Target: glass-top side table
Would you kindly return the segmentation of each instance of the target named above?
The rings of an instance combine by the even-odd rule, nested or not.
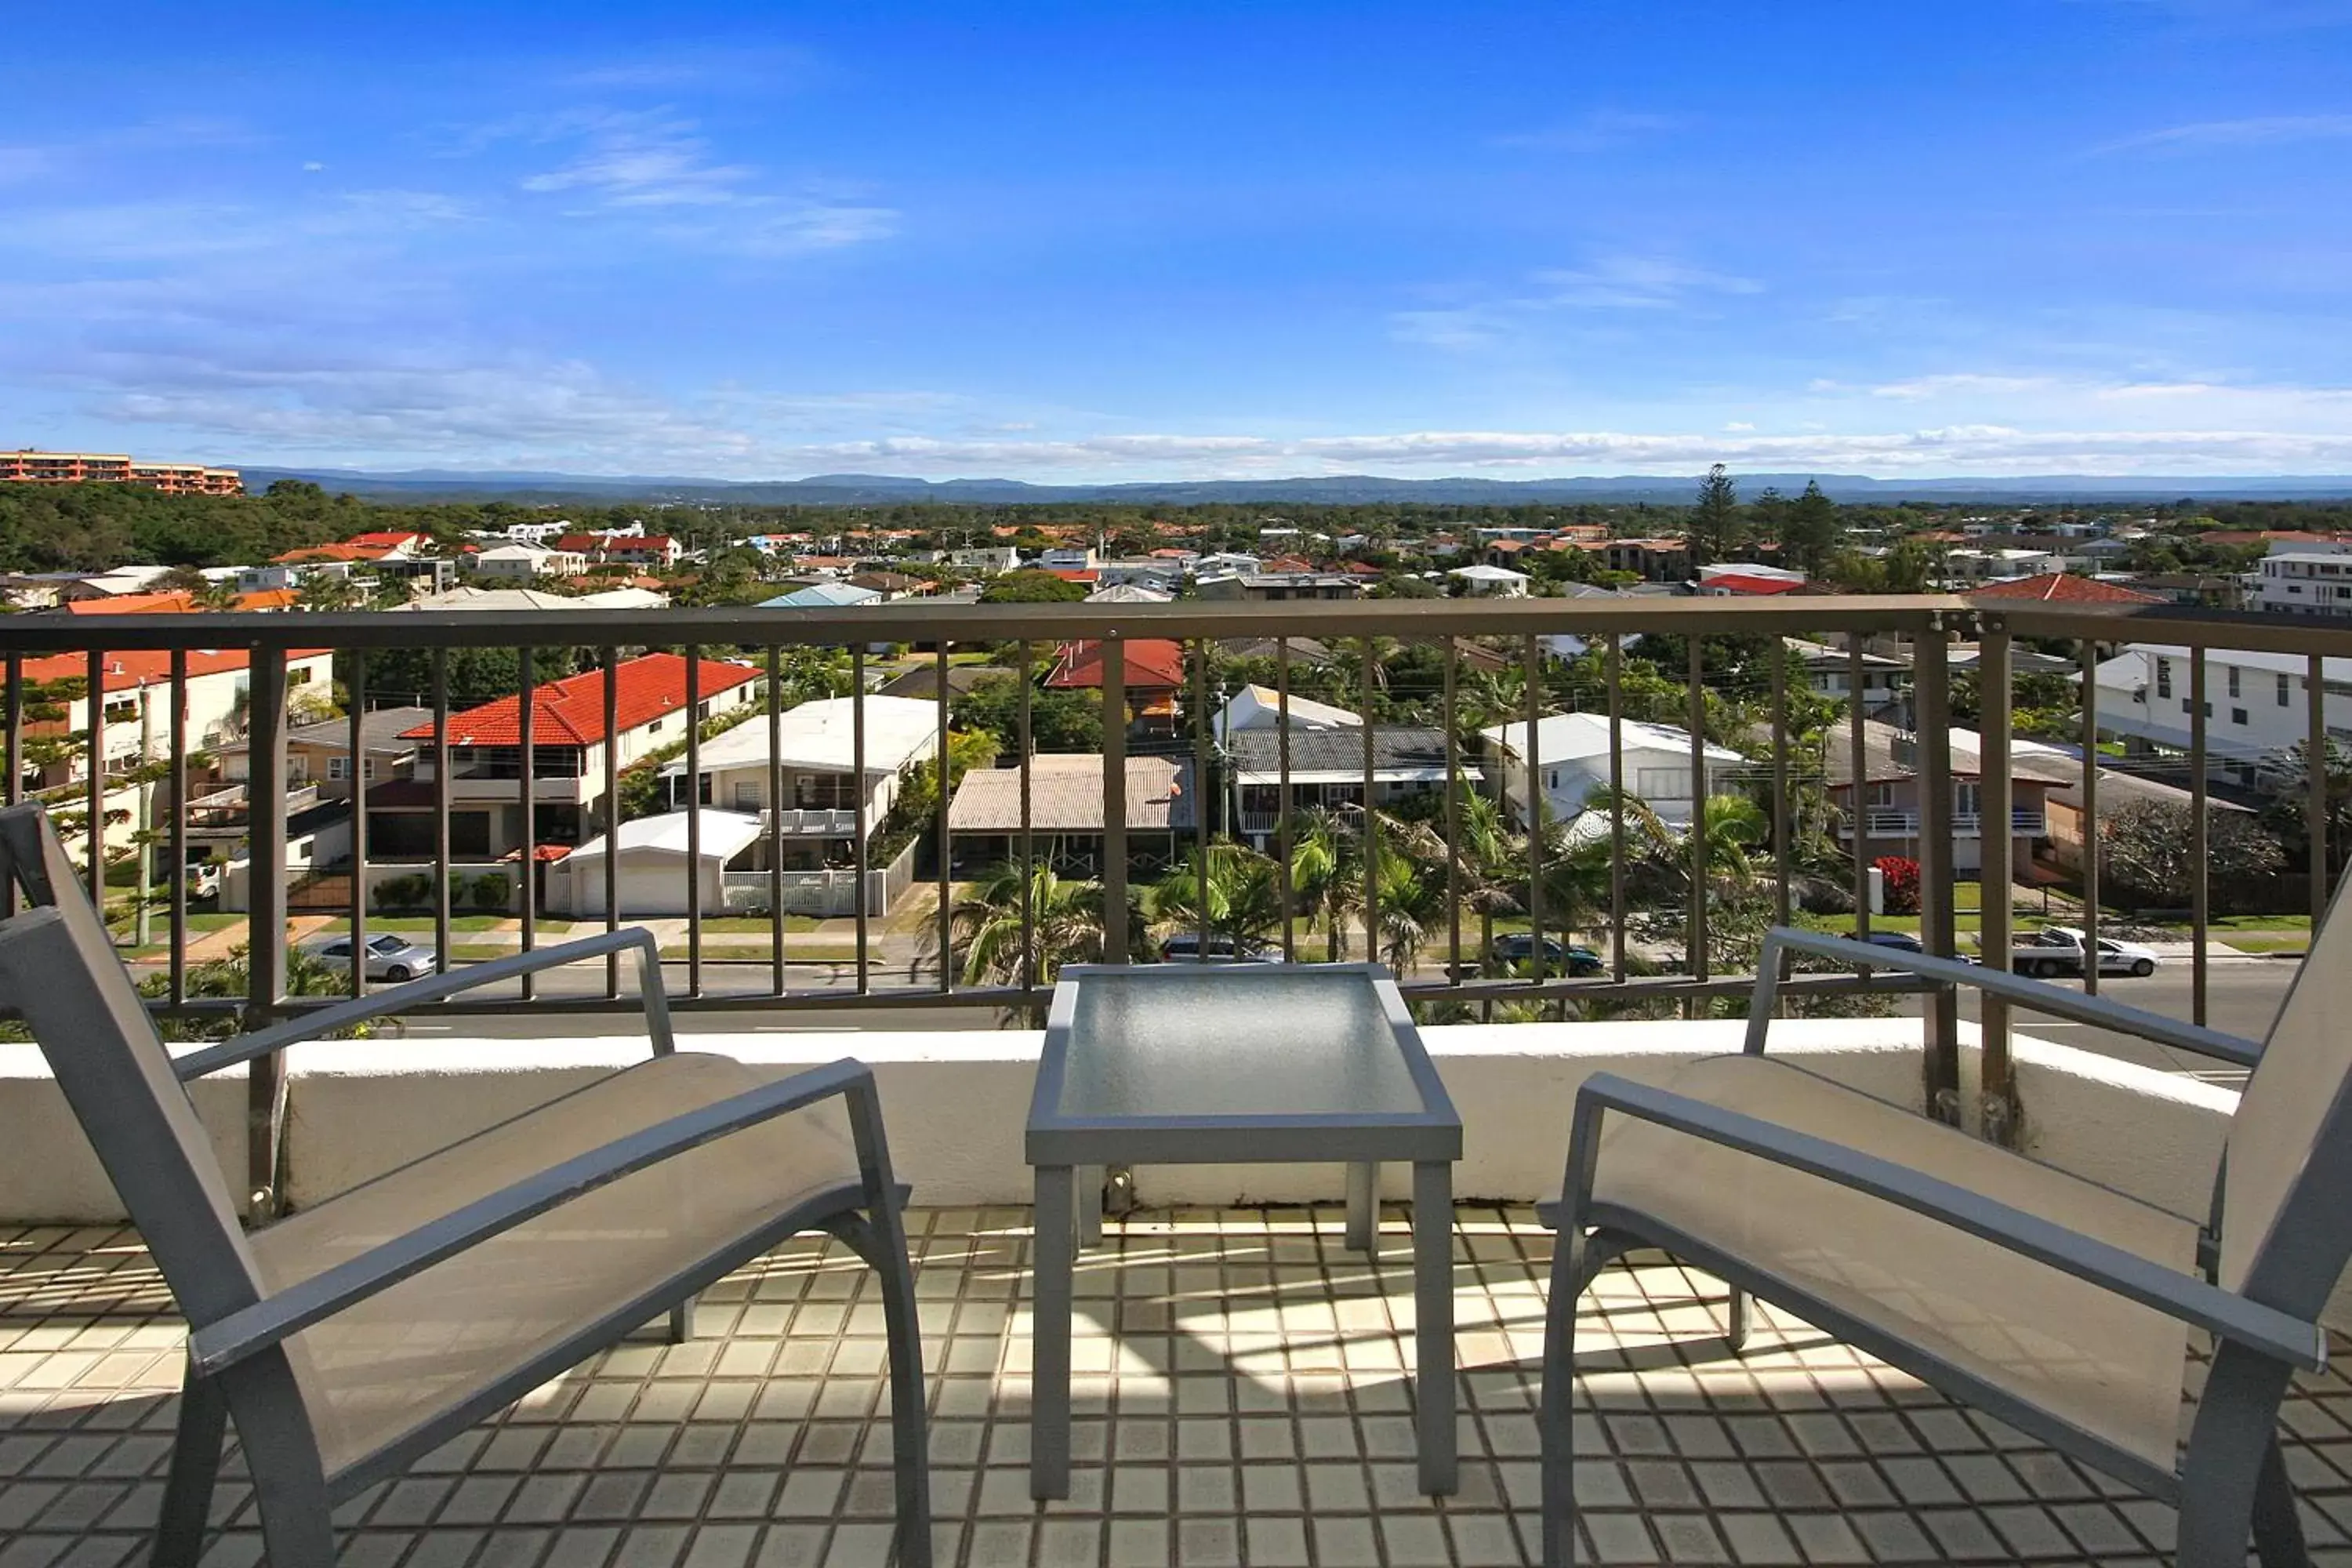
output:
[[[1451,1493],[1456,1487],[1452,1268],[1452,1164],[1461,1154],[1462,1126],[1388,970],[1367,964],[1068,966],[1059,972],[1027,1128],[1026,1158],[1034,1170],[1036,1244],[1033,1384],[1032,1495],[1043,1500],[1069,1493],[1071,1310],[1076,1248],[1100,1239],[1100,1168],[1108,1164],[1337,1163],[1348,1166],[1348,1246],[1370,1250],[1376,1236],[1378,1164],[1388,1160],[1412,1163],[1416,1312],[1416,1434],[1423,1490]]]

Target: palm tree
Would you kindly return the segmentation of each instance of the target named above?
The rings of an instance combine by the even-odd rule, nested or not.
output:
[[[991,868],[970,886],[950,912],[950,939],[961,983],[967,984],[1018,984],[1024,977],[1023,871],[1017,864],[1006,861]],[[1062,964],[1101,961],[1104,952],[1103,888],[1098,882],[1064,879],[1041,861],[1028,877],[1029,910],[1034,934],[1034,984],[1050,984]],[[1133,952],[1144,937],[1132,905],[1129,910],[1129,951]],[[927,932],[929,955],[936,958],[936,932]]]
[[[1334,962],[1345,960],[1348,951],[1347,921],[1361,904],[1360,836],[1344,815],[1324,806],[1310,806],[1297,813],[1293,819],[1291,872],[1294,898],[1308,910],[1310,925],[1320,917],[1328,941],[1328,955]]]
[[[1277,934],[1283,921],[1277,862],[1230,840],[1208,846],[1204,896],[1199,856],[1193,857],[1144,892],[1144,910],[1153,925],[1168,931],[1196,931],[1202,924],[1204,901],[1209,932],[1232,938],[1237,946],[1262,944]]]

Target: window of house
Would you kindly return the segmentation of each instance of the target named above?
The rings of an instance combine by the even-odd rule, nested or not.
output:
[[[2156,671],[2157,689],[2158,697],[2168,699],[2172,695],[2170,659],[2159,657],[2156,661]]]
[[[1641,768],[1636,771],[1635,793],[1648,800],[1691,799],[1691,771],[1687,768]]]
[[[136,700],[119,700],[106,702],[104,706],[104,721],[108,723],[124,722],[135,719],[138,713],[138,704]]]
[[[734,805],[737,809],[748,812],[757,812],[761,806],[761,786],[756,780],[738,780],[734,786]]]
[[[291,668],[288,672],[288,683],[289,687],[299,686],[310,683],[312,678],[312,671],[306,668]]]
[[[1891,783],[1876,783],[1868,786],[1867,804],[1873,807],[1892,807],[1895,804],[1895,785]]]
[[[2243,708],[2231,708],[2231,722],[2236,725],[2242,726],[2249,724],[2248,710]]]
[[[2242,696],[2241,668],[2231,665],[2227,669],[2227,682],[2228,695],[2233,699]]]
[[[2276,675],[2276,703],[2280,706],[2290,706],[2290,695],[2293,678],[2284,672]]]
[[[648,734],[659,734],[664,729],[667,721],[664,719],[656,719],[649,722],[646,727]]]

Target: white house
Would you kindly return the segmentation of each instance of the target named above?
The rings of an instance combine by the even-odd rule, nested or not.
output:
[[[1506,568],[1482,563],[1451,569],[1446,574],[1463,584],[1463,592],[1471,596],[1527,597],[1530,579],[1528,574]]]
[[[1227,743],[1235,732],[1256,730],[1276,731],[1281,724],[1281,695],[1272,689],[1252,684],[1243,686],[1224,705],[1213,721],[1213,731],[1220,744]],[[1361,716],[1350,710],[1309,700],[1294,693],[1288,699],[1288,715],[1293,732],[1361,728]]]
[[[846,863],[855,857],[857,805],[856,700],[841,698],[805,702],[780,715],[773,760],[782,767],[782,800],[771,801],[772,761],[768,723],[758,716],[701,744],[698,797],[706,805],[762,816],[772,805],[782,805],[778,824],[786,869],[803,869]],[[934,701],[869,695],[865,700],[865,800],[867,835],[877,830],[895,802],[904,773],[917,762],[935,753],[937,710]],[[686,762],[678,758],[663,771],[682,785]],[[755,857],[760,869],[767,864],[762,852]]]
[[[1952,550],[1945,555],[1946,569],[1951,576],[1964,582],[1979,582],[2036,576],[2067,571],[2070,563],[2065,556],[2047,551],[2013,548],[2000,548],[1989,550]]]
[[[2253,577],[2257,608],[2264,612],[2301,616],[2352,616],[2352,554],[2324,545],[2305,544],[2265,556]]]
[[[1100,562],[1097,553],[1092,546],[1055,546],[1042,550],[1032,565],[1039,569],[1052,571],[1082,571],[1095,569]]]
[[[495,581],[527,583],[541,576],[571,576],[585,572],[588,563],[584,554],[575,552],[539,548],[515,542],[485,550],[470,558],[472,571],[476,576]]]
[[[1671,827],[1686,828],[1695,814],[1695,800],[1722,792],[1724,773],[1746,764],[1741,754],[1709,742],[1702,745],[1700,787],[1693,789],[1692,736],[1681,729],[1626,720],[1620,726],[1623,784]],[[1549,813],[1570,821],[1584,812],[1589,797],[1608,787],[1611,777],[1611,724],[1605,715],[1580,712],[1543,716],[1535,728],[1535,759],[1541,774]],[[1523,721],[1495,726],[1481,732],[1488,754],[1502,770],[1507,806],[1523,825],[1528,818],[1527,724]]]
[[[2304,746],[2307,737],[2307,658],[2302,656],[2215,648],[2206,652],[2206,749],[2215,764],[2249,778],[2267,762]],[[2190,650],[2180,646],[2129,643],[2096,667],[2097,718],[2102,735],[2123,739],[2134,752],[2188,752],[2191,742]],[[2323,716],[2329,737],[2352,744],[2352,658],[2326,658],[2324,662]]]
[[[1018,552],[1013,546],[963,547],[949,552],[946,558],[948,563],[957,569],[986,575],[993,575],[1016,570],[1019,563]]]

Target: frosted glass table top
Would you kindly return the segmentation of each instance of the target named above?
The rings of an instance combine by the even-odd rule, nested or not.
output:
[[[1401,1039],[1371,973],[1361,967],[1209,965],[1129,972],[1089,970],[1066,984],[1076,987],[1055,1117],[1075,1121],[1248,1116],[1298,1117],[1419,1116],[1433,1110],[1407,1059],[1420,1047],[1408,1026]]]

